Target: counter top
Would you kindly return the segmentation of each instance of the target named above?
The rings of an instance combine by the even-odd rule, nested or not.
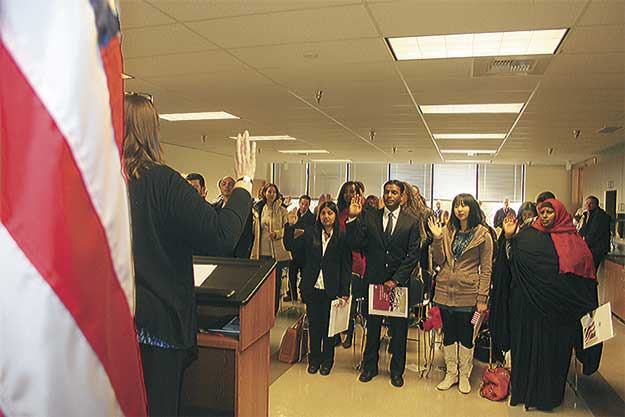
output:
[[[611,261],[617,264],[625,266],[625,255],[618,254],[608,254],[607,256],[606,254],[606,259]]]

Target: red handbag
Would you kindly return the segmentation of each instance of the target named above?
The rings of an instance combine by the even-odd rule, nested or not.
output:
[[[498,365],[492,368],[488,367],[486,368],[483,375],[483,381],[480,390],[480,395],[483,397],[492,401],[500,401],[506,399],[509,393],[510,381],[510,371],[501,365]]]
[[[442,328],[442,319],[440,309],[438,306],[434,306],[429,309],[428,313],[428,317],[423,323],[423,330],[428,331],[434,329],[438,329]]]

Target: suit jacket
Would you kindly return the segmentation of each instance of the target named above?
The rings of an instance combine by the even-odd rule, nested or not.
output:
[[[294,229],[299,229],[306,230],[306,228],[315,226],[316,219],[313,213],[309,209],[308,211],[301,216],[298,210],[298,220],[294,226],[293,225]],[[296,245],[295,249],[291,250],[292,257],[297,260],[303,262],[304,258],[305,258],[304,247],[300,245]]]
[[[496,213],[494,219],[494,226],[495,228],[500,227],[502,227],[503,223],[504,220],[506,216],[504,208],[500,208]],[[510,208],[508,208],[509,212],[510,213],[514,216],[516,216],[516,213],[514,209]]]
[[[364,279],[369,284],[381,284],[388,280],[394,280],[401,286],[408,286],[411,273],[419,259],[420,253],[420,241],[419,226],[416,218],[402,209],[398,217],[393,234],[387,242],[384,236],[383,225],[382,221],[384,209],[364,210],[360,217],[346,224],[346,235],[349,245],[355,250],[362,250],[366,258],[367,264]]]
[[[321,230],[317,225],[306,227],[304,235],[296,239],[294,237],[295,226],[286,224],[284,234],[284,246],[289,250],[303,249],[305,256],[300,287],[303,301],[306,303],[313,291],[321,270],[323,271],[323,279],[325,291],[330,299],[349,295],[349,288],[351,276],[351,251],[345,239],[345,235],[341,233],[334,233],[329,242],[324,255],[322,251]]]
[[[244,259],[249,259],[251,254],[252,246],[254,242],[253,225],[253,216],[251,210],[246,223],[245,224],[240,238],[236,245],[232,254],[229,254],[229,256],[233,256],[237,258]],[[212,205],[218,213],[223,208],[225,204],[223,200],[221,199],[212,204]],[[205,255],[204,253],[199,255]]]
[[[610,226],[611,218],[603,209],[598,208],[593,212],[588,214],[588,217],[579,232],[586,242],[591,252],[596,263],[601,261],[602,257],[610,251],[610,236],[611,238]]]

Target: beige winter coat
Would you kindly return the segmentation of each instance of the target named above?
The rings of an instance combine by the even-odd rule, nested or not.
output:
[[[454,260],[452,249],[452,244],[456,232],[446,227],[443,231],[442,237],[433,241],[431,248],[434,263],[442,267],[436,279],[436,284],[434,302],[443,305],[457,307],[468,307],[475,306],[478,302],[487,303],[491,280],[493,245],[492,238],[486,226],[478,225],[474,236],[458,260]]]
[[[282,261],[288,261],[292,259],[290,252],[285,249],[283,242],[284,226],[287,222],[288,211],[278,202],[274,205],[274,210],[264,205],[264,209],[271,209],[271,231],[276,232],[276,238],[271,241],[271,251],[275,260],[279,262]],[[261,220],[260,220],[262,213],[259,213],[256,209],[252,210],[253,218],[254,242],[252,249],[250,259],[259,259],[260,257]]]

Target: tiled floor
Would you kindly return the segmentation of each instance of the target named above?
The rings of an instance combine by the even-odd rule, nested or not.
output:
[[[352,351],[337,347],[335,365],[330,376],[310,375],[306,372],[306,362],[291,366],[282,364],[272,357],[272,384],[270,388],[270,417],[333,417],[430,416],[496,417],[528,415],[522,406],[511,407],[505,402],[492,402],[479,397],[477,390],[484,365],[476,365],[472,375],[473,392],[468,395],[461,394],[454,388],[446,392],[439,392],[434,388],[443,375],[436,365],[428,378],[421,378],[417,373],[406,370],[405,385],[401,390],[390,385],[388,372],[383,372],[371,382],[364,384],[357,380],[358,372],[354,369]],[[584,377],[580,383],[580,395],[576,396],[568,385],[564,404],[551,413],[532,411],[529,415],[538,416],[544,415],[574,417],[625,416],[625,411],[622,407],[625,382],[624,374],[625,326],[615,321],[617,336],[606,345],[600,373],[590,378]],[[298,314],[297,310],[290,310],[285,314],[281,314],[272,336],[272,346],[277,349],[281,335]],[[605,405],[605,401],[610,401],[610,407],[590,408],[584,398],[585,392],[601,398],[593,398],[592,404]],[[414,343],[409,346],[408,365],[416,363],[417,354]],[[442,364],[442,355],[437,351],[434,364]]]

